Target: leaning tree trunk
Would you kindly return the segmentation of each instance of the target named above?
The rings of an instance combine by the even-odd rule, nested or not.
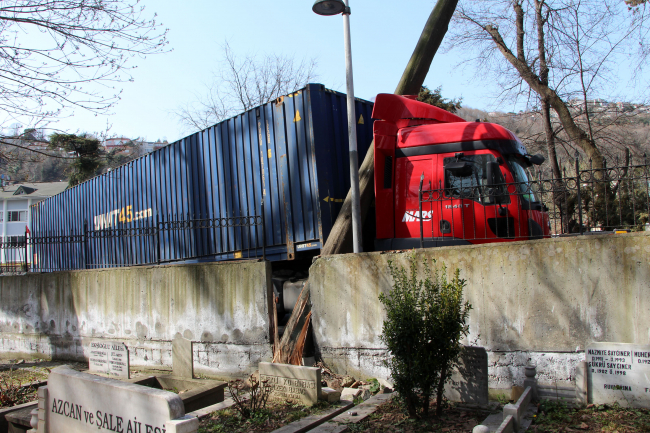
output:
[[[410,60],[394,93],[399,95],[418,94],[430,67],[432,61],[447,31],[449,23],[457,6],[458,0],[438,0],[427,22]],[[309,282],[307,281],[292,314],[279,344],[273,344],[277,348],[274,354],[274,362],[281,363],[300,363],[311,312],[309,302]],[[352,252],[351,194],[349,191],[325,244],[322,249],[321,256]],[[374,147],[372,143],[359,170],[359,178],[361,221],[365,220],[374,196]]]

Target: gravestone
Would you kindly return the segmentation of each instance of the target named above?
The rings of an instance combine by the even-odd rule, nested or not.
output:
[[[110,376],[125,378],[130,378],[129,365],[129,355],[128,348],[123,343],[110,341],[98,340],[90,342],[89,372],[106,374]]]
[[[484,405],[488,405],[488,359],[486,350],[481,347],[474,347],[466,346],[461,354],[458,368],[453,371],[451,381],[445,385],[445,396],[451,401]]]
[[[603,342],[590,344],[586,351],[588,392],[590,403],[598,404],[618,402],[622,406],[650,408],[650,345],[638,345],[623,343],[611,343]]]
[[[53,369],[48,378],[48,385],[40,388],[39,392],[37,433],[79,433],[103,431],[109,431],[125,433],[192,433],[198,430],[198,418],[185,415],[183,402],[177,394],[170,392],[76,371],[66,366]]]
[[[173,375],[180,377],[193,378],[193,362],[192,341],[181,336],[177,335],[172,342],[172,363]]]
[[[317,402],[321,391],[321,372],[320,368],[261,362],[259,364],[260,382],[266,381],[266,385],[271,389],[269,399],[286,400],[300,403],[306,406],[311,406]]]

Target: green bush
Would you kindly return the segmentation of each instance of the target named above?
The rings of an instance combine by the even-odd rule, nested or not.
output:
[[[441,415],[444,384],[448,380],[462,350],[461,339],[468,334],[469,328],[466,323],[472,306],[462,298],[465,281],[459,277],[460,270],[456,269],[452,280],[448,281],[446,276],[447,270],[445,265],[432,271],[430,265],[425,263],[424,279],[419,279],[415,261],[411,263],[410,272],[389,260],[389,269],[394,282],[392,289],[387,295],[381,294],[379,298],[386,309],[387,317],[383,324],[381,339],[386,344],[391,356],[385,363],[390,370],[397,391],[403,400],[411,418],[427,417],[431,396],[435,393],[437,397],[436,415]]]

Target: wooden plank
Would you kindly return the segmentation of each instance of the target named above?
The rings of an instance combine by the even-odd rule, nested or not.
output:
[[[324,424],[313,430],[309,433],[319,432],[317,433],[341,433],[349,431],[349,427],[346,425],[341,425],[331,422],[327,422],[329,423]]]
[[[352,402],[340,401],[333,407],[322,413],[309,416],[275,430],[271,433],[301,433],[310,431],[314,428],[319,426],[347,410],[353,408],[354,404]]]
[[[374,396],[362,403],[346,411],[340,415],[334,418],[330,421],[310,431],[310,433],[338,433],[346,431],[348,424],[356,424],[368,418],[371,414],[375,412],[378,406],[390,400],[395,394],[379,394]]]

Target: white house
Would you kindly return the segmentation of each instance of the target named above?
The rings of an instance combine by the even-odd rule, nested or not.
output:
[[[46,182],[42,183],[21,183],[0,187],[0,218],[1,230],[0,263],[4,267],[25,261],[24,253],[25,235],[28,228],[30,229],[31,210],[30,206],[47,198],[62,192],[67,188],[67,182]]]

